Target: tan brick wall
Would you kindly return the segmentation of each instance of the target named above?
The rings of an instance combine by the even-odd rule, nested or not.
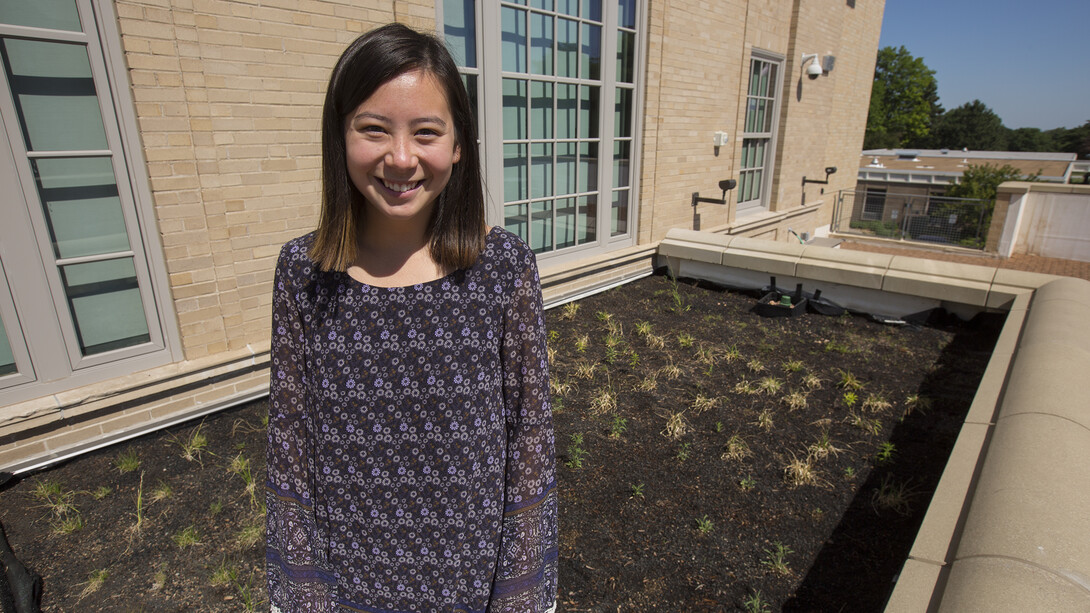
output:
[[[853,9],[841,0],[814,0],[803,3],[741,1],[721,2],[712,10],[706,1],[650,2],[647,55],[646,91],[640,193],[640,245],[661,239],[671,227],[693,228],[692,191],[718,199],[718,180],[738,177],[749,61],[755,48],[785,57],[775,172],[770,197],[770,211],[783,213],[803,206],[802,177],[823,179],[825,166],[839,167],[828,186],[807,185],[806,205],[822,204],[817,213],[794,218],[792,228],[801,233],[829,223],[836,191],[854,187],[884,6],[882,1],[859,1]],[[833,72],[812,82],[802,74],[802,53],[833,54],[837,59]],[[699,227],[706,229],[735,223],[724,205],[699,204]],[[715,130],[728,131],[732,144],[716,152],[711,139]],[[777,240],[789,240],[785,226],[772,233]],[[728,193],[731,204],[738,194]]]
[[[162,242],[186,359],[237,349],[267,339],[272,275],[279,244],[312,229],[317,217],[320,189],[320,112],[329,70],[347,44],[362,32],[386,22],[398,21],[423,29],[434,29],[435,8],[432,1],[274,0],[117,0],[116,6]]]

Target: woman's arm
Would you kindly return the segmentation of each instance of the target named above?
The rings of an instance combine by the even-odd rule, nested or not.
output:
[[[491,612],[544,613],[555,608],[557,588],[557,499],[553,431],[549,393],[546,335],[537,267],[533,254],[524,247],[519,252],[521,273],[517,277],[504,320],[502,355],[507,436],[507,458],[505,484],[505,503],[500,558],[489,608]]]
[[[314,511],[313,485],[305,388],[304,330],[295,295],[303,254],[292,252],[293,241],[282,249],[275,275],[273,297],[268,442],[267,452],[268,480],[266,485],[267,527],[266,564],[269,596],[273,613],[323,612],[331,610],[330,588],[335,579],[328,569],[324,540],[319,536]]]

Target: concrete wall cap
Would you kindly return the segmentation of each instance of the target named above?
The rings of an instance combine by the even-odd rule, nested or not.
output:
[[[842,263],[881,269],[887,269],[894,256],[885,254],[846,250],[815,246],[803,246],[802,258],[807,259]]]
[[[797,257],[802,255],[806,247],[801,244],[780,242],[769,240],[738,236],[730,242],[729,250],[746,250],[792,257]]]
[[[722,247],[726,247],[739,237],[724,234],[681,229],[675,229],[668,230],[666,237],[662,241],[685,242],[712,245],[717,245]]]
[[[962,280],[988,284],[992,282],[995,276],[996,269],[991,267],[903,256],[893,256],[888,267],[890,271],[901,271],[938,277],[945,279],[953,279],[955,283],[960,283]]]

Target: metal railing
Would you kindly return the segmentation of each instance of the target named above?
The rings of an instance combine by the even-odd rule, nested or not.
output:
[[[831,227],[833,232],[930,244],[950,245],[976,249],[984,249],[991,218],[994,201],[978,200],[925,195],[888,193],[883,190],[868,190],[864,192],[841,190],[837,195]]]

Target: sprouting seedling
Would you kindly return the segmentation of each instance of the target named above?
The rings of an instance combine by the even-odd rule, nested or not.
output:
[[[579,469],[583,467],[583,461],[587,455],[587,451],[582,447],[584,438],[582,433],[573,433],[570,437],[569,445],[567,449],[568,457],[566,464],[569,468],[575,469]]]
[[[887,441],[879,444],[879,449],[876,455],[877,464],[885,464],[891,461],[896,451],[895,444],[891,442]]]
[[[844,391],[842,398],[844,403],[850,410],[854,407],[858,400],[856,393],[852,391]]]
[[[562,311],[562,318],[569,321],[573,320],[578,312],[580,305],[576,302],[570,302],[565,304]]]
[[[750,475],[743,478],[739,481],[739,487],[744,491],[751,491],[755,488],[756,482],[754,478]]]
[[[642,483],[633,484],[631,487],[631,498],[638,498],[643,499],[644,497],[645,484],[641,482]]]
[[[610,428],[609,437],[617,440],[627,429],[628,419],[615,415]]]
[[[706,514],[696,520],[697,529],[700,534],[705,536],[713,532],[714,526],[712,521]]]
[[[679,463],[684,462],[690,458],[691,454],[691,443],[686,442],[679,445],[678,451],[675,456]]]
[[[130,448],[115,458],[114,463],[115,467],[123,474],[137,470],[140,466],[140,461],[135,449]]]
[[[789,574],[790,572],[786,557],[795,552],[782,543],[777,541],[773,545],[773,549],[766,549],[765,552],[768,556],[762,563],[778,574],[785,575]]]

